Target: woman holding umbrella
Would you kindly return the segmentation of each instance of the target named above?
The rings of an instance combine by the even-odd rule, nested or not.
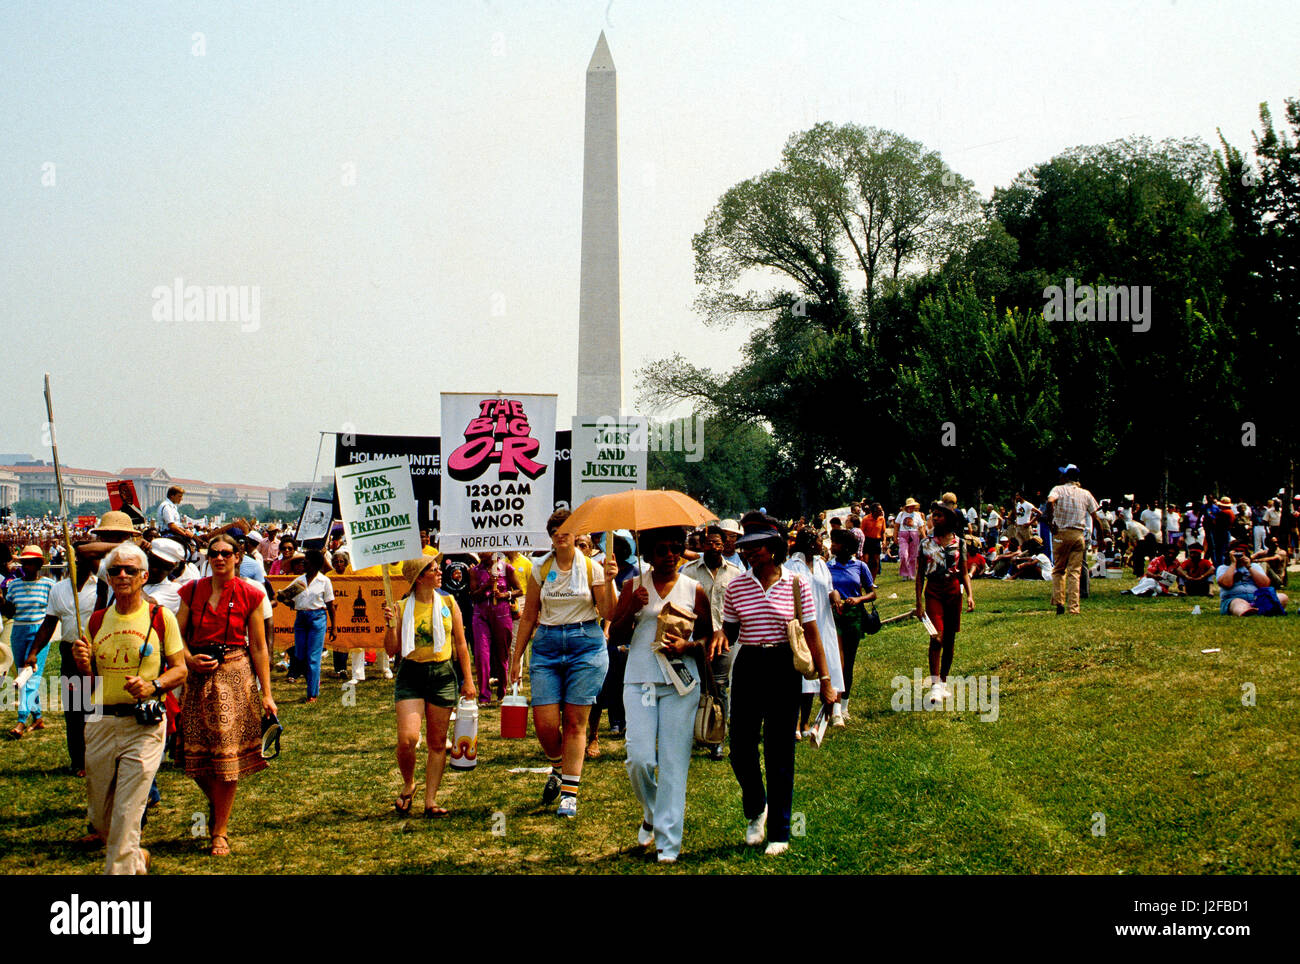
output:
[[[678,572],[686,532],[680,527],[667,527],[640,532],[640,546],[653,565],[652,573],[636,578],[634,591],[622,595],[612,622],[611,631],[632,630],[621,694],[627,718],[627,768],[636,797],[644,809],[637,842],[642,846],[656,842],[659,863],[675,863],[680,850],[686,799],[686,785],[694,734],[694,719],[699,700],[701,641],[713,635],[709,597],[697,581]],[[661,611],[671,603],[673,613],[695,613],[694,631],[689,634],[658,632]]]
[[[560,798],[557,816],[576,817],[578,792],[586,747],[588,716],[600,693],[608,667],[608,656],[600,619],[611,616],[616,600],[615,580],[619,566],[611,553],[602,567],[594,565],[589,557],[575,552],[573,534],[559,531],[571,514],[565,508],[552,513],[546,524],[553,551],[533,566],[516,643],[510,655],[510,679],[516,682],[522,681],[521,653],[532,642],[530,669],[533,717],[539,740],[552,768],[542,795],[543,805]]]

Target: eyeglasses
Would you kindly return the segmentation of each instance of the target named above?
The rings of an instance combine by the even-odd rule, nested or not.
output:
[[[116,565],[107,567],[107,572],[109,576],[114,577],[124,574],[130,576],[138,575],[142,570],[136,567],[123,565]]]
[[[682,543],[659,543],[652,549],[652,554],[656,556],[669,554],[680,555],[685,547]]]
[[[232,557],[236,554],[230,550],[208,550],[207,554],[208,558],[227,558]]]

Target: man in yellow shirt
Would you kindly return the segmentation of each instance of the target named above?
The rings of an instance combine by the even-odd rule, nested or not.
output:
[[[110,552],[104,565],[115,595],[112,607],[92,614],[86,634],[73,645],[73,657],[81,672],[94,675],[93,709],[85,724],[86,777],[91,822],[106,844],[105,874],[141,874],[148,871],[149,853],[140,846],[141,822],[151,784],[163,757],[166,724],[160,701],[164,693],[182,684],[188,674],[176,618],[168,609],[151,604],[141,593],[148,576],[148,562],[143,550],[131,543],[123,543]]]

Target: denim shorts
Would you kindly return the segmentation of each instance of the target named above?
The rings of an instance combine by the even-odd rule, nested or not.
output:
[[[539,625],[532,641],[532,653],[530,661],[531,700],[532,706],[561,704],[592,705],[597,702],[608,670],[609,659],[604,635],[597,620],[582,623],[574,623],[556,626]]]

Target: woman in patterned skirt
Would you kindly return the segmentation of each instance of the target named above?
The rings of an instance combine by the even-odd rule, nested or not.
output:
[[[210,803],[211,856],[229,855],[228,821],[232,811],[238,780],[268,766],[262,755],[261,719],[278,711],[271,694],[269,654],[261,612],[263,591],[238,578],[240,545],[228,535],[213,538],[206,549],[213,576],[188,583],[179,590],[182,602],[177,616],[189,671],[182,704],[183,740],[186,774],[196,780]],[[261,688],[260,697],[254,678],[254,671]]]

